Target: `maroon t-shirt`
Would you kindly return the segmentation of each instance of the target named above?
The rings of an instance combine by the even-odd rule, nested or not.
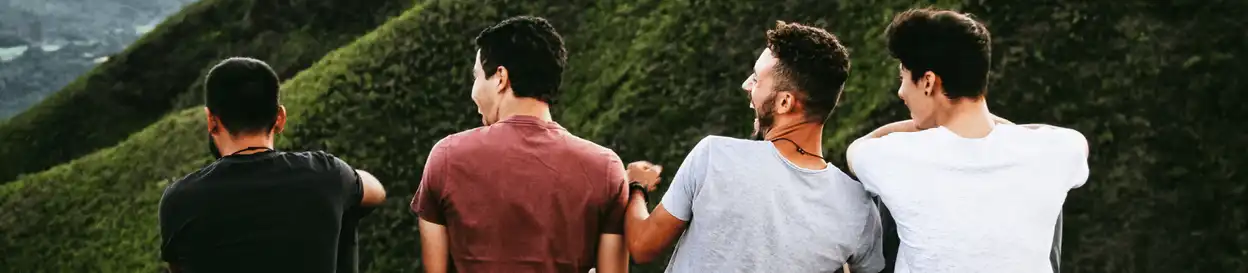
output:
[[[613,151],[573,135],[557,124],[529,116],[515,116],[489,126],[477,128],[449,136],[435,145],[426,163],[421,184],[410,207],[421,219],[447,227],[453,269],[462,272],[585,272],[595,267],[599,236],[604,233],[622,234],[627,196],[626,178],[622,162]]]

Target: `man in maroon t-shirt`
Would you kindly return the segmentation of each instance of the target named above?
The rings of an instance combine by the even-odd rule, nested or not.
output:
[[[548,104],[557,94],[567,56],[561,37],[545,19],[530,17],[515,17],[481,31],[475,42],[478,48],[474,69],[472,96],[486,125],[449,136],[435,144],[427,160],[420,186],[411,204],[412,209],[419,217],[423,262],[425,272],[445,272],[449,269],[461,272],[588,272],[592,267],[603,273],[627,271],[628,259],[622,236],[627,193],[623,164],[614,152],[571,134],[552,120]]]

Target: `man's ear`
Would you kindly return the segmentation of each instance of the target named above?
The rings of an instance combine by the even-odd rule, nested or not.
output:
[[[777,94],[778,97],[776,101],[775,110],[777,114],[786,114],[794,110],[796,106],[796,97],[790,92],[786,91],[782,91]]]
[[[278,108],[277,118],[276,119],[273,130],[273,134],[278,134],[284,131],[284,128],[286,124],[287,114],[286,109],[283,105],[279,105]]]
[[[510,83],[509,72],[506,68],[502,66],[498,66],[496,71],[495,76],[498,80],[497,87],[498,87],[497,92],[502,93],[510,87]]]
[[[941,82],[940,81],[940,77],[930,71],[926,71],[922,76],[923,78],[921,87],[924,91],[925,96],[929,96],[934,94],[939,90]]]
[[[207,130],[210,134],[215,132],[216,128],[215,130],[216,125],[211,112],[208,107],[204,107],[204,113],[206,118],[206,122]]]

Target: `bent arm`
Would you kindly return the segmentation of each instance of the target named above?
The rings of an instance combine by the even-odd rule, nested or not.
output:
[[[628,249],[636,263],[647,263],[655,259],[663,249],[671,245],[674,240],[684,231],[686,223],[672,215],[660,204],[655,210],[653,214],[647,212],[646,204],[640,191],[632,191],[626,221],[626,237],[628,241]]]
[[[445,226],[433,223],[421,218],[419,221],[418,231],[419,229],[422,255],[422,262],[424,266],[424,272],[435,273],[444,273],[448,271],[449,251],[449,240]]]
[[[599,245],[597,253],[597,261],[596,272],[601,273],[623,273],[628,272],[628,253],[624,243],[624,236],[621,234],[601,234],[599,240]]]
[[[366,171],[357,169],[356,171],[359,176],[362,190],[361,206],[371,207],[379,205],[385,200],[386,193],[384,188],[376,177]]]

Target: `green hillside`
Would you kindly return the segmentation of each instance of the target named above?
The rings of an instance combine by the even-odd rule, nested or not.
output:
[[[625,161],[650,159],[674,171],[690,147],[707,134],[745,136],[752,118],[740,86],[763,45],[763,31],[780,19],[822,26],[836,33],[850,49],[854,65],[843,102],[827,128],[828,156],[840,162],[847,142],[875,126],[907,115],[896,97],[896,63],[887,57],[880,34],[892,15],[912,5],[907,1],[788,1],[765,6],[753,1],[640,0],[636,1],[480,2],[447,0],[424,3],[326,56],[282,85],[282,98],[290,112],[290,127],[278,140],[281,149],[324,149],[379,177],[390,193],[386,204],[361,224],[361,263],[364,272],[419,272],[420,259],[415,218],[407,209],[431,145],[446,135],[479,125],[479,118],[468,96],[474,49],[471,40],[479,30],[506,17],[527,14],[548,17],[565,36],[570,54],[562,95],[556,102],[555,118],[573,132],[616,150]],[[1204,6],[1183,3],[1075,3],[1047,6],[999,2],[939,3],[941,7],[961,8],[986,21],[994,34],[994,75],[989,94],[993,109],[1016,122],[1041,122],[1076,128],[1087,135],[1092,146],[1092,176],[1084,188],[1073,190],[1067,204],[1063,272],[1239,272],[1247,270],[1244,182],[1237,170],[1248,153],[1248,132],[1234,125],[1248,116],[1233,103],[1242,100],[1245,83],[1229,73],[1248,70],[1235,56],[1248,56],[1247,37],[1221,28],[1247,29],[1234,18],[1246,5],[1227,1]],[[202,112],[186,94],[180,109],[115,145],[0,187],[0,272],[152,272],[158,265],[157,201],[165,184],[207,163]],[[633,269],[634,272],[661,272],[665,260]],[[0,145],[19,144],[0,138]],[[1168,15],[1176,11],[1196,17]]]
[[[288,78],[307,67],[328,52],[354,40],[412,5],[413,0],[331,1],[315,0],[273,1],[240,0],[236,1],[204,0],[188,6],[162,23],[124,51],[115,55],[61,90],[28,110],[7,120],[0,120],[0,179],[2,184],[22,174],[40,171],[115,144],[174,110],[202,103],[200,78],[211,66],[224,57],[237,56],[253,56],[268,61],[282,78]]]

